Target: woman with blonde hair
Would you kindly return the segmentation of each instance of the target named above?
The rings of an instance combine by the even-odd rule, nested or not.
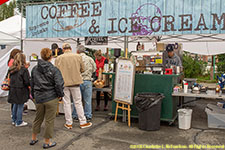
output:
[[[17,53],[22,53],[22,51],[18,49],[13,49],[10,53],[10,55],[7,63],[8,67],[11,67],[13,65],[14,57],[15,57]],[[12,117],[13,104],[11,104],[11,115]],[[8,74],[7,73],[7,75],[8,75]]]
[[[56,116],[57,106],[59,99],[61,99],[64,95],[63,91],[64,83],[61,73],[58,68],[57,68],[51,63],[52,55],[52,51],[48,48],[43,48],[41,51],[41,58],[43,59],[38,60],[38,64],[32,69],[31,76],[31,93],[35,100],[36,104],[36,116],[33,122],[32,131],[32,139],[30,143],[30,145],[34,145],[38,142],[37,138],[37,134],[40,133],[42,123],[45,119],[45,126],[44,139],[45,139],[43,147],[44,149],[56,146],[56,142],[50,142],[50,140],[53,136],[54,126],[54,121]]]
[[[22,51],[18,49],[13,49],[10,54],[8,62],[8,66],[11,67],[13,64],[14,58],[17,53],[22,53]]]
[[[24,106],[24,103],[28,101],[29,97],[29,96],[30,76],[28,71],[26,67],[25,69],[26,61],[26,57],[25,55],[21,53],[17,53],[14,58],[13,64],[12,65],[9,69],[10,81],[10,88],[8,98],[8,102],[12,104],[13,104],[12,115],[12,125],[15,125],[16,127],[25,126],[29,123],[23,121],[22,119],[22,115]]]

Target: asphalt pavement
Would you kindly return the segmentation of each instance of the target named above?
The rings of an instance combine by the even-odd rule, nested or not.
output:
[[[131,127],[127,127],[127,123],[122,122],[122,118],[119,118],[118,122],[114,122],[109,115],[110,111],[106,112],[102,110],[97,112],[93,111],[93,121],[92,119],[93,126],[90,128],[80,130],[78,122],[74,122],[73,129],[69,130],[64,127],[65,120],[62,114],[56,117],[55,126],[55,132],[53,141],[57,142],[57,146],[50,149],[55,150],[115,150],[138,149],[207,149],[207,147],[213,149],[223,149],[225,141],[225,130],[221,129],[209,129],[207,125],[207,116],[204,110],[208,103],[216,104],[216,102],[220,100],[198,99],[197,101],[190,103],[185,106],[193,109],[192,120],[192,127],[188,130],[182,130],[178,128],[178,122],[176,121],[171,125],[166,122],[161,122],[160,130],[156,131],[143,131],[138,128],[138,120],[132,118]],[[38,136],[39,142],[33,146],[29,145],[31,137],[31,130],[32,122],[35,116],[35,111],[29,110],[27,115],[23,116],[24,121],[28,121],[29,125],[25,127],[16,127],[11,125],[10,112],[10,104],[7,103],[7,97],[0,99],[0,150],[37,150],[42,149],[43,141],[43,127],[40,135]]]

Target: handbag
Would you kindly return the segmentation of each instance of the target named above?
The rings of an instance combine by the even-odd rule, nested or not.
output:
[[[4,91],[8,91],[10,88],[10,79],[9,75],[10,77],[9,73],[7,76],[3,81],[1,85],[1,89]]]

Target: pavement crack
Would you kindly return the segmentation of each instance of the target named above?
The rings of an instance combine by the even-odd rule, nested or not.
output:
[[[191,129],[201,130],[197,132],[193,137],[193,141],[196,145],[200,144],[197,140],[198,136],[202,133],[206,131],[215,130],[217,129],[210,129],[196,128],[195,127]]]
[[[95,138],[107,140],[113,141],[126,143],[132,145],[138,145],[141,143],[138,143],[131,141],[124,140],[110,137],[103,136],[99,137],[100,136],[96,136],[92,137],[95,139]]]
[[[104,121],[100,123],[95,126],[92,127],[88,129],[84,132],[73,138],[67,142],[62,146],[59,148],[58,149],[58,150],[67,149],[71,144],[72,146],[72,143],[78,140],[82,137],[85,136],[89,136],[92,131],[96,130],[106,124],[111,120],[107,118],[109,117],[106,117]]]
[[[201,131],[199,131],[194,135],[194,139],[193,141],[197,146],[199,144],[197,140],[198,136],[203,132],[205,131],[205,129],[201,129]]]

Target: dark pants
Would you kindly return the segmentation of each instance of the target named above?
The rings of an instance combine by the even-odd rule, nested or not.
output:
[[[103,92],[104,94],[104,99],[105,105],[103,106],[107,106],[108,104],[109,96],[108,98],[108,93],[107,92]],[[100,96],[101,92],[99,91],[97,91],[97,100],[96,98],[97,102],[97,106],[100,106]]]

